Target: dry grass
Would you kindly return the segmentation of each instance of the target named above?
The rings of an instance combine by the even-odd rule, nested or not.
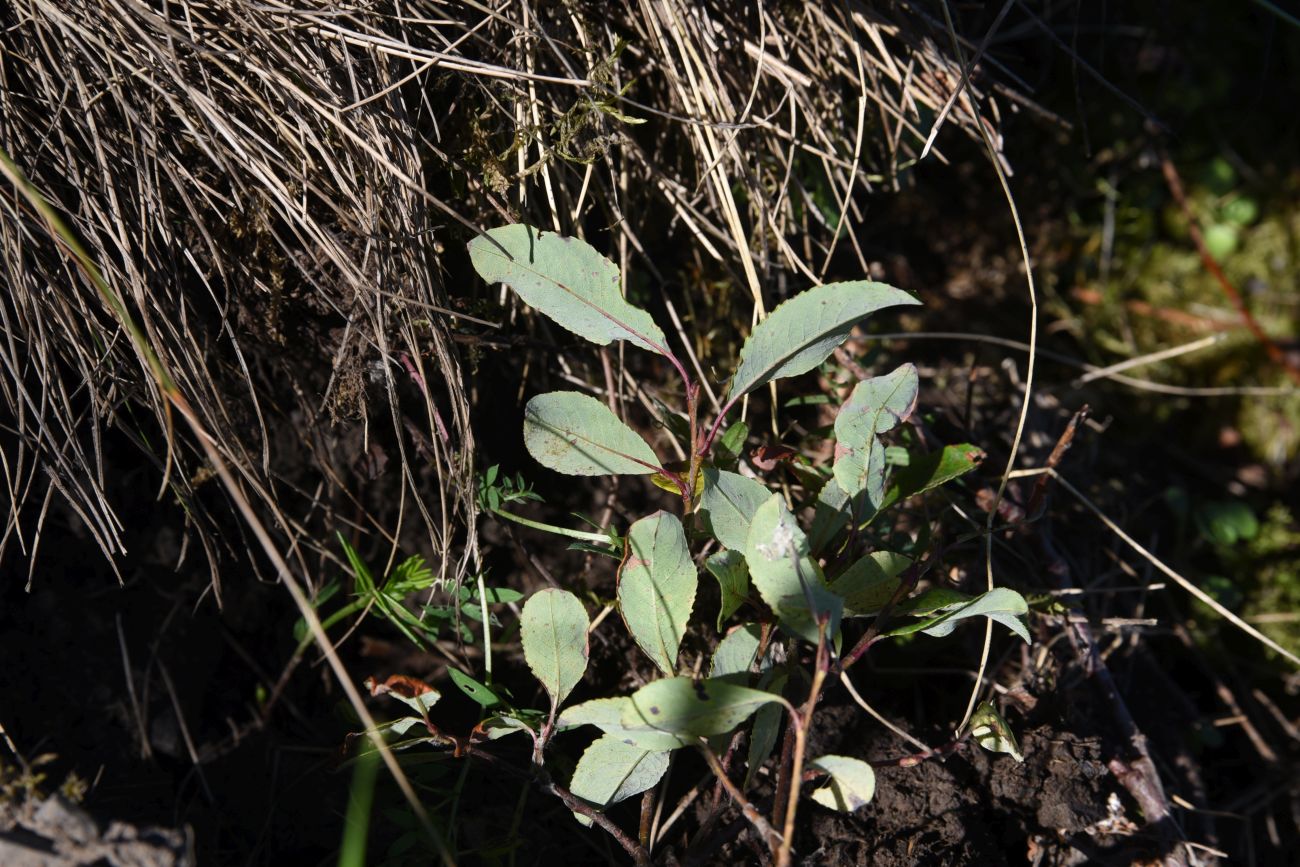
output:
[[[573,234],[587,222],[617,227],[616,260],[654,270],[641,252],[677,231],[695,237],[699,255],[732,272],[760,317],[784,290],[818,280],[841,247],[869,268],[853,227],[869,194],[897,184],[963,77],[939,24],[901,4],[884,13],[856,4],[762,5],[645,0],[639,4],[293,3],[12,0],[0,20],[0,144],[68,220],[136,319],[244,488],[305,575],[335,530],[353,525],[397,543],[419,527],[447,579],[459,577],[473,560],[473,439],[453,333],[473,322],[452,316],[443,257],[475,228],[521,217]],[[211,472],[198,445],[171,434],[165,406],[115,316],[15,196],[6,191],[0,230],[8,291],[0,295],[3,489],[7,508],[0,551],[35,563],[47,510],[59,500],[78,515],[111,563],[124,553],[124,522],[101,444],[108,427],[127,433],[157,468],[150,478],[183,503],[220,597],[220,563],[245,545],[218,534],[220,496],[203,492]],[[996,132],[999,116],[981,69],[944,115],[946,123],[979,140],[978,121]],[[378,493],[357,459],[379,440],[390,444],[393,482]]]

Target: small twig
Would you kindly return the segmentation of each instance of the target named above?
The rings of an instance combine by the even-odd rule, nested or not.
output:
[[[1283,647],[1238,616],[1192,582],[1174,570],[1136,541],[1080,491],[1071,484],[1056,470],[1045,467],[1036,469],[1016,471],[1011,476],[1016,478],[1048,473],[1066,490],[1132,549],[1180,586],[1234,625],[1299,667],[1300,657]]]
[[[814,674],[808,697],[800,713],[791,715],[791,727],[794,731],[794,744],[786,794],[784,831],[776,861],[777,867],[787,867],[791,862],[791,854],[807,740],[817,702],[830,667],[830,650],[826,637],[828,624],[826,615],[821,615],[818,625],[818,642]]]
[[[571,810],[591,820],[612,836],[634,860],[638,867],[647,867],[651,864],[648,852],[636,841],[629,836],[602,812],[596,810],[553,781],[545,781],[540,784],[543,790],[557,797]]]
[[[1090,408],[1085,404],[1072,417],[1048,457],[1045,466],[1054,470],[1058,467],[1066,452],[1071,446],[1080,423],[1086,419]],[[1036,481],[1030,497],[1027,512],[1028,518],[1031,522],[1041,516],[1045,508],[1050,479],[1050,475],[1042,474]]]
[[[715,754],[707,744],[702,742],[699,749],[717,779],[740,809],[746,820],[752,825],[772,851],[777,851],[782,845],[782,838],[771,825],[731,780]]]
[[[840,677],[841,682],[859,707],[899,737],[915,746],[923,752],[934,752],[929,746],[890,721],[868,704],[857,691],[846,671],[840,670]]]

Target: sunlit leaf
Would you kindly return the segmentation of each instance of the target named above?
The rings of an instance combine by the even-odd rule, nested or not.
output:
[[[864,490],[874,511],[883,502],[886,465],[886,451],[878,436],[890,430],[913,413],[919,390],[919,381],[916,368],[908,363],[889,374],[858,382],[849,399],[841,408],[835,419],[836,449],[834,476],[840,487],[850,496]]]
[[[908,465],[895,470],[880,508],[884,509],[911,496],[931,490],[978,468],[986,456],[984,451],[971,444],[947,445],[939,451],[926,454],[910,454]]]
[[[823,771],[830,776],[830,782],[812,793],[813,800],[829,808],[842,812],[852,812],[869,803],[874,796],[875,786],[875,774],[871,765],[858,759],[834,755],[824,755],[809,764],[811,769]]]
[[[520,622],[521,636],[526,663],[550,696],[554,706],[559,706],[583,676],[587,666],[589,651],[587,632],[590,622],[582,603],[572,594],[563,590],[547,588],[533,594],[524,606]]]
[[[529,401],[525,409],[524,438],[526,448],[537,461],[550,469],[571,475],[644,474],[656,472],[659,460],[648,444],[625,424],[604,404],[592,397],[576,392],[553,392],[536,396]]]
[[[771,495],[767,488],[759,482],[729,471],[707,468],[703,471],[704,487],[700,500],[700,508],[713,534],[724,547],[736,550],[743,549],[753,514]]]
[[[584,241],[538,230],[520,223],[493,229],[469,243],[472,264],[483,279],[490,283],[502,282],[511,287],[525,302],[568,330],[599,345],[606,345],[612,340],[626,340],[651,351],[663,354],[666,343],[664,334],[647,312],[631,305],[622,296],[619,269]]]
[[[925,615],[919,620],[883,633],[887,636],[900,636],[914,633],[919,631],[931,636],[942,637],[949,635],[960,621],[974,617],[985,616],[1005,626],[1029,644],[1031,638],[1023,620],[1028,611],[1028,605],[1020,594],[1008,588],[996,588],[972,599],[963,598],[944,604],[927,606],[929,610],[921,611],[914,610],[908,613]]]
[[[674,674],[679,647],[691,613],[698,585],[698,577],[681,523],[675,515],[661,511],[633,523],[627,535],[627,552],[619,572],[617,595],[622,616],[635,641],[665,674]]]
[[[754,513],[744,550],[752,583],[780,619],[783,628],[813,643],[818,642],[818,619],[826,618],[828,641],[838,633],[843,600],[827,588],[820,568],[810,555],[807,540],[780,494],[774,494]]]
[[[758,324],[742,347],[739,366],[732,380],[728,399],[733,402],[744,394],[773,379],[798,375],[814,368],[827,358],[832,351],[846,340],[855,324],[877,310],[893,306],[919,304],[917,300],[907,293],[885,284],[868,281],[851,281],[818,286],[800,294],[778,306],[766,319]]]
[[[972,714],[969,725],[972,737],[985,749],[991,752],[1005,753],[1010,755],[1018,762],[1023,762],[1024,758],[1017,741],[1008,723],[991,702],[985,701],[980,704]]]
[[[692,740],[638,726],[630,731],[623,724],[623,715],[631,706],[630,696],[594,699],[565,709],[558,717],[557,724],[562,729],[592,725],[609,735],[614,736],[628,744],[637,746],[647,750],[670,750],[690,745]]]
[[[713,678],[697,680],[687,677],[674,677],[652,682],[632,695],[622,714],[622,726],[629,731],[661,732],[683,737],[705,737],[728,733],[766,703],[781,701],[776,695]]]
[[[607,734],[598,739],[587,748],[577,765],[570,784],[571,793],[598,807],[603,808],[643,792],[657,784],[667,770],[669,762],[668,752],[647,750],[628,744],[616,737]]]

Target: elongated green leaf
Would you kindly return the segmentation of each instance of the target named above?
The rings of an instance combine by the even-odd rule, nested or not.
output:
[[[730,632],[717,646],[712,657],[710,669],[710,677],[721,677],[749,672],[755,660],[761,641],[761,628],[756,624],[746,624]]]
[[[908,465],[894,470],[890,485],[880,506],[882,510],[911,496],[931,490],[978,468],[986,456],[984,451],[971,444],[947,445],[938,452],[910,455]]]
[[[448,674],[456,686],[470,698],[486,709],[497,707],[505,703],[501,696],[491,687],[480,682],[455,668],[449,667]]]
[[[743,451],[749,431],[749,425],[743,421],[738,421],[731,424],[715,444],[713,450],[713,461],[720,469],[735,470]]]
[[[578,797],[598,807],[603,808],[638,794],[656,785],[668,768],[669,756],[667,752],[646,750],[634,745],[629,745],[612,735],[604,735],[589,746],[579,761],[572,777],[570,791]]]
[[[770,693],[733,684],[727,681],[713,678],[696,680],[686,677],[674,677],[656,681],[640,689],[630,697],[630,703],[623,712],[622,723],[626,730],[660,732],[688,738],[713,736],[728,733],[766,703],[780,701],[778,697]]]
[[[874,796],[875,786],[874,769],[867,763],[858,759],[834,755],[825,755],[810,763],[810,769],[822,771],[830,775],[829,783],[813,792],[812,798],[824,806],[842,812],[852,812],[869,803]]]
[[[710,555],[705,561],[705,567],[718,581],[721,593],[721,602],[716,626],[721,630],[723,622],[735,612],[748,598],[749,586],[749,576],[747,564],[742,554],[738,551],[724,550]]]
[[[665,336],[648,313],[627,303],[621,294],[619,269],[584,241],[538,230],[520,223],[493,229],[469,243],[471,262],[482,278],[490,283],[501,282],[511,287],[525,302],[568,330],[596,344],[606,345],[612,340],[625,340],[651,351],[664,354]]]
[[[648,444],[614,415],[608,407],[594,398],[577,392],[552,392],[533,397],[525,408],[524,437],[527,450],[540,463],[553,470],[571,475],[644,474],[656,472],[658,459]]]
[[[852,565],[831,584],[831,590],[845,599],[845,616],[862,616],[877,613],[888,603],[900,586],[899,575],[913,562],[907,556],[887,551],[877,551],[859,560]]]
[[[770,493],[762,483],[735,473],[709,467],[703,471],[704,489],[700,501],[700,507],[713,534],[724,547],[736,550],[743,549],[754,512],[770,497]]]
[[[682,525],[677,516],[661,511],[633,523],[627,537],[627,553],[619,571],[617,595],[622,616],[635,641],[665,674],[674,674],[681,640],[691,613],[698,586],[697,570],[691,557]]]
[[[773,494],[754,514],[744,549],[753,585],[779,618],[784,629],[813,643],[818,641],[818,618],[827,617],[827,638],[832,640],[838,632],[843,600],[827,588],[820,568],[810,556],[807,539],[780,494]]]
[[[996,588],[972,599],[963,598],[938,606],[931,604],[924,607],[928,610],[909,612],[924,615],[921,620],[889,631],[885,636],[901,636],[921,631],[928,635],[942,637],[949,635],[961,620],[982,616],[987,617],[1005,626],[1029,644],[1031,638],[1022,618],[1028,613],[1028,605],[1020,594],[1008,588]]]
[[[836,417],[835,428],[837,442],[834,475],[840,487],[850,496],[865,491],[873,512],[883,503],[886,463],[886,453],[878,435],[890,430],[914,411],[919,388],[919,379],[914,365],[906,364],[889,374],[859,382],[853,392]]]
[[[853,281],[824,285],[808,290],[778,306],[766,319],[755,327],[740,352],[740,364],[732,381],[729,394],[730,402],[772,379],[797,375],[813,369],[847,338],[853,326],[871,313],[886,307],[919,304],[917,300],[907,293],[885,284],[868,281]]]
[[[1009,754],[1018,762],[1023,763],[1024,757],[1009,724],[992,703],[985,701],[980,704],[972,714],[969,725],[972,737],[985,749],[991,752],[999,752]]]
[[[521,636],[526,663],[551,697],[553,706],[559,706],[585,673],[589,656],[588,631],[590,621],[582,604],[571,592],[555,589],[544,589],[532,595],[525,604],[520,621]]]
[[[631,706],[631,697],[621,697],[595,699],[565,709],[558,717],[557,724],[562,729],[591,725],[596,727],[606,734],[617,738],[627,744],[653,751],[670,750],[690,745],[694,740],[641,727],[629,729],[623,725],[623,716]]]

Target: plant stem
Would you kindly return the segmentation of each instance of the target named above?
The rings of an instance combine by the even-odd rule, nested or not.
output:
[[[830,667],[830,655],[826,637],[828,622],[824,615],[819,620],[819,631],[814,674],[808,697],[801,711],[791,719],[794,732],[794,747],[788,781],[783,835],[776,862],[777,867],[790,867],[791,853],[808,735],[819,695]]]
[[[733,398],[723,405],[703,442],[698,449],[699,453],[703,456],[709,453],[723,421],[735,402],[735,398]]]
[[[655,801],[655,788],[651,787],[643,793],[641,805],[638,838],[641,845],[649,851]]]
[[[784,842],[772,826],[743,794],[730,778],[711,748],[705,743],[701,743],[701,751],[710,768],[732,799],[740,808],[744,816],[765,841],[771,851],[775,852],[784,846]]]
[[[493,677],[493,669],[490,632],[491,626],[491,621],[489,612],[483,571],[480,569],[477,576],[477,586],[479,595],[483,628],[484,661],[487,683],[491,685]]]
[[[493,514],[531,528],[559,535],[600,544],[610,544],[610,536],[565,528],[532,520],[501,509],[492,509]]]
[[[698,438],[698,407],[700,390],[698,386],[688,385],[686,390],[689,424],[690,458],[689,469],[686,479],[686,486],[682,489],[685,512],[686,516],[692,514],[696,481],[700,470],[700,461],[701,457]]]
[[[644,847],[630,837],[603,813],[595,810],[562,787],[552,781],[548,781],[543,784],[543,789],[556,796],[571,810],[590,819],[613,837],[632,858],[638,867],[648,867],[651,863],[648,853]]]

